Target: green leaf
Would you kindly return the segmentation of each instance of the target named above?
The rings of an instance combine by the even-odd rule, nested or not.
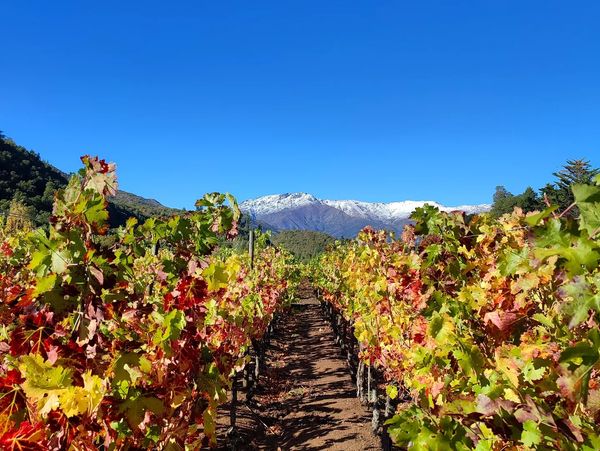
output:
[[[210,438],[210,442],[212,446],[217,445],[216,438],[216,410],[209,408],[203,412],[203,417],[204,433]]]
[[[538,427],[537,423],[532,420],[527,420],[523,425],[523,430],[521,436],[521,440],[524,445],[528,447],[532,447],[541,443],[542,439],[542,435]]]
[[[229,279],[226,269],[226,265],[220,262],[212,262],[202,273],[202,274],[206,281],[208,286],[208,291],[217,291],[223,288],[227,287]]]
[[[29,399],[36,403],[39,413],[42,417],[46,417],[51,411],[60,407],[60,395],[68,388],[72,386],[72,370],[58,366],[54,366],[46,361],[38,354],[22,356],[20,359],[19,369],[25,380],[22,385],[23,390]]]
[[[535,367],[534,361],[529,361],[523,368],[523,379],[527,382],[532,382],[540,380],[543,376],[546,371],[546,367],[542,366],[538,368]]]
[[[56,274],[50,274],[50,275],[37,279],[37,283],[34,291],[32,296],[36,297],[43,293],[45,293],[53,289],[56,282],[57,276]]]
[[[535,313],[537,314],[532,315],[532,319],[550,328],[554,328],[554,323],[553,323],[551,318],[547,316],[540,313]]]
[[[72,370],[46,362],[38,355],[21,356],[19,369],[26,379],[22,386],[28,398],[34,401],[41,416],[46,417],[51,410],[61,408],[64,414],[69,417],[85,414],[92,415],[100,405],[106,391],[104,380],[88,371],[82,374],[83,386],[72,386]]]
[[[28,268],[38,273],[45,273],[51,264],[51,259],[50,250],[44,248],[34,252],[30,262]]]
[[[85,216],[88,222],[97,226],[101,226],[108,220],[109,216],[108,212],[106,208],[105,201],[101,197],[97,197],[94,201],[90,201],[91,205],[88,206],[85,211]]]
[[[386,392],[389,397],[393,400],[397,398],[398,394],[398,388],[394,385],[387,385],[386,388]]]
[[[135,385],[135,380],[141,376],[139,369],[136,373],[135,369],[140,366],[140,356],[135,353],[124,353],[119,356],[115,362],[113,367],[114,375],[113,382],[118,383],[122,381],[126,381]]]
[[[66,272],[69,263],[70,257],[66,251],[53,251],[51,257],[51,265],[52,271],[58,274],[62,274]]]
[[[453,324],[450,318],[446,316],[444,316],[438,312],[434,312],[431,318],[429,326],[429,333],[438,343],[442,343],[447,345],[451,345],[451,340],[453,333]]]
[[[545,209],[541,212],[526,217],[525,220],[528,225],[532,226],[536,226],[544,219],[548,217],[555,211],[559,208],[558,204]]]
[[[137,429],[144,419],[146,411],[154,412],[156,415],[160,415],[166,411],[162,401],[154,397],[145,397],[141,396],[124,401],[119,407],[119,412],[124,413],[130,427],[135,430]]]
[[[596,186],[584,184],[576,184],[571,187],[580,212],[580,216],[579,221],[581,230],[586,230],[590,236],[591,235],[600,229],[600,186]]]
[[[558,244],[553,247],[548,249],[538,248],[534,251],[536,257],[542,260],[555,255],[561,257],[565,260],[564,266],[571,275],[578,275],[584,273],[586,269],[590,271],[596,268],[600,259],[600,255],[594,242],[588,239],[580,238],[574,238],[572,242],[570,240],[567,245]]]
[[[529,262],[529,250],[527,247],[523,247],[522,249],[517,252],[513,249],[509,249],[502,254],[499,259],[499,268],[503,276],[513,275],[517,273],[519,269],[526,270]]]
[[[164,322],[165,326],[164,332],[162,336],[163,341],[177,340],[179,338],[182,331],[185,328],[186,322],[184,313],[180,310],[174,309],[165,316]]]
[[[595,364],[600,358],[599,349],[592,347],[588,342],[580,342],[575,345],[566,349],[562,352],[560,357],[559,362],[563,363],[566,362],[570,362],[576,359],[581,359],[581,361],[584,365],[591,366]]]
[[[394,444],[401,445],[406,445],[418,435],[422,427],[422,422],[417,418],[411,418],[404,412],[398,414],[385,422],[385,424],[389,426],[387,430],[390,437]],[[408,409],[411,411],[414,409]]]
[[[571,315],[571,319],[569,323],[569,328],[574,328],[589,317],[590,308],[600,313],[600,293],[596,292],[598,287],[589,283],[584,277],[578,276],[561,288],[571,299],[569,303],[565,305],[564,310]]]

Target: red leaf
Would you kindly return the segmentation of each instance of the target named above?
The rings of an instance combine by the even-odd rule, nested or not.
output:
[[[17,429],[10,430],[0,437],[0,449],[7,451],[35,451],[48,449],[48,445],[43,423],[38,423],[34,426],[27,421],[23,421]]]
[[[5,388],[12,389],[14,385],[24,382],[24,378],[23,378],[18,370],[13,369],[8,371],[4,377],[0,377],[0,388]]]
[[[519,315],[515,313],[498,310],[486,313],[484,317],[484,321],[486,324],[490,322],[498,329],[502,332],[505,332],[511,329],[514,323],[519,319]]]

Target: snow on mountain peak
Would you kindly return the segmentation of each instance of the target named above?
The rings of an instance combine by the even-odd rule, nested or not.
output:
[[[475,213],[489,210],[490,205],[486,204],[476,205],[446,206],[434,201],[414,201],[410,200],[386,203],[367,202],[352,200],[321,200],[308,193],[299,192],[264,196],[256,199],[246,200],[240,205],[241,209],[255,216],[259,216],[274,213],[288,209],[317,204],[330,206],[342,211],[350,216],[372,220],[387,222],[408,218],[415,208],[428,204],[445,211],[461,210],[467,213]]]
[[[255,199],[246,200],[240,204],[240,208],[244,211],[246,211],[253,215],[264,215],[280,211],[291,208],[295,208],[307,205],[322,203],[317,198],[307,193],[297,192],[299,193],[288,193],[263,196]]]
[[[491,208],[488,204],[476,205],[466,205],[454,207],[448,207],[432,201],[407,201],[384,203],[375,203],[352,200],[322,200],[305,192],[270,195],[244,201],[240,205],[241,210],[247,214],[253,219],[273,230],[314,230],[324,232],[337,237],[353,237],[364,227],[368,225],[378,228],[400,232],[409,219],[410,214],[418,207],[429,204],[445,211],[461,210],[469,214],[487,211]]]

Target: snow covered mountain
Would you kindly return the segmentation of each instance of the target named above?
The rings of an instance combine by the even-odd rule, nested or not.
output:
[[[435,206],[444,211],[460,210],[470,214],[490,210],[489,204],[473,205],[445,206],[433,201],[408,201],[385,203],[374,203],[351,200],[322,200],[306,193],[286,193],[288,194],[271,195],[245,201],[240,206],[241,210],[250,216],[253,220],[270,226],[275,230],[298,229],[321,231],[337,237],[353,237],[364,227],[369,225],[375,228],[393,230],[399,232],[405,224],[409,222],[409,217],[415,208],[428,204]]]

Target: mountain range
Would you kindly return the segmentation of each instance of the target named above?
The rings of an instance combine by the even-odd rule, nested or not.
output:
[[[245,201],[239,205],[252,224],[277,232],[285,230],[304,230],[322,232],[335,237],[353,237],[366,226],[399,232],[408,221],[410,215],[414,209],[427,203],[436,206],[442,210],[462,210],[468,213],[474,213],[489,210],[490,205],[466,205],[454,207],[447,207],[432,201],[409,201],[385,203],[374,203],[349,200],[321,200],[308,193],[288,193],[265,196]],[[40,225],[46,224],[50,215],[55,190],[67,185],[68,175],[41,159],[37,153],[18,145],[0,133],[0,214],[8,212],[12,198],[20,199],[30,210],[35,224]],[[134,216],[141,220],[154,216],[167,216],[180,211],[169,208],[152,199],[148,199],[121,190],[109,202],[110,223],[113,227],[124,224],[128,217]]]
[[[323,232],[338,238],[350,238],[355,236],[360,230],[366,226],[400,232],[405,224],[410,222],[409,215],[418,207],[428,204],[437,207],[443,211],[461,210],[468,214],[484,212],[490,209],[490,204],[450,206],[446,206],[434,201],[405,201],[385,203],[376,203],[351,200],[323,200],[306,193],[287,193],[283,194],[270,195],[244,201],[240,205],[242,212],[249,216],[253,223],[275,231],[286,230],[310,230]]]

